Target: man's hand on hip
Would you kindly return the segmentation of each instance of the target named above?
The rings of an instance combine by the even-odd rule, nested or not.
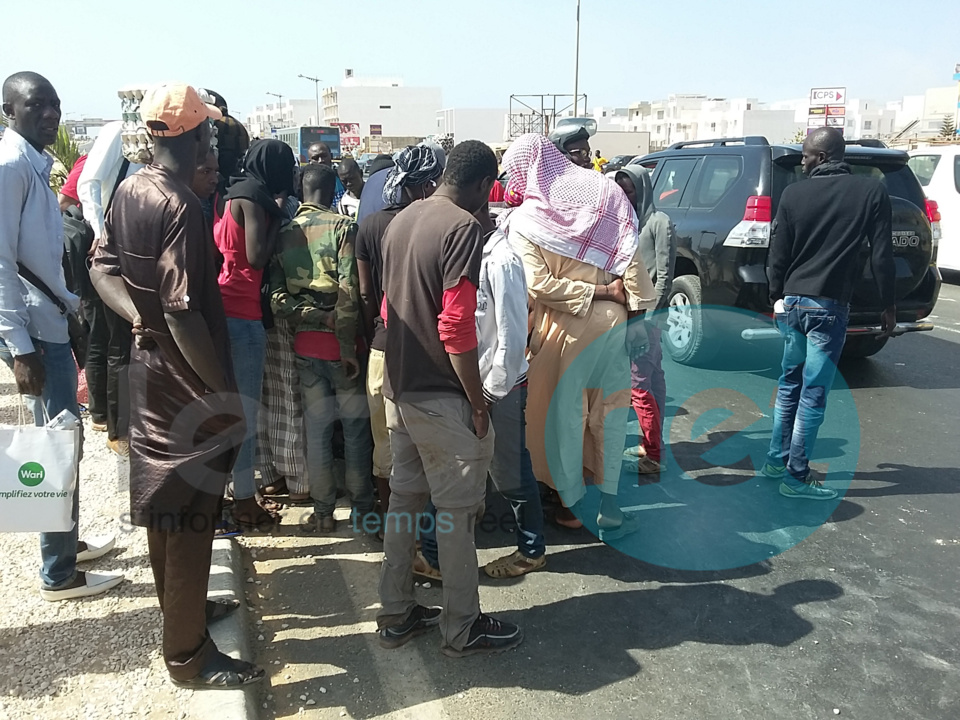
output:
[[[40,397],[45,383],[45,372],[41,357],[38,352],[14,357],[14,374],[18,390],[21,394]]]

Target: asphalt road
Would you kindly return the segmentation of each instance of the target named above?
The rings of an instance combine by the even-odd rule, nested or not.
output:
[[[621,501],[649,518],[640,537],[617,550],[601,544],[587,531],[571,534],[548,526],[548,568],[515,582],[480,581],[483,609],[524,625],[527,640],[517,650],[495,657],[452,660],[440,655],[438,634],[422,636],[398,651],[380,650],[373,633],[380,545],[351,534],[344,523],[333,538],[303,537],[293,527],[299,511],[290,511],[278,536],[248,537],[250,584],[259,659],[272,674],[260,697],[265,718],[307,717],[476,718],[826,718],[946,720],[960,718],[960,482],[957,429],[960,425],[960,286],[945,284],[935,313],[936,331],[894,339],[876,358],[841,367],[813,465],[846,494],[842,502],[826,508],[779,498],[775,482],[754,477],[757,461],[762,457],[776,372],[771,352],[748,350],[725,371],[668,370],[671,452],[663,479],[654,485],[621,484]],[[490,524],[478,532],[481,563],[505,553],[513,538]],[[418,589],[423,603],[439,604],[440,589]],[[491,518],[507,508],[490,499]]]

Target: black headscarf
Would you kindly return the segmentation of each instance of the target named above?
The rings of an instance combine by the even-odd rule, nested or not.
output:
[[[444,169],[434,149],[423,145],[405,147],[395,158],[395,165],[391,170],[386,180],[383,191],[383,201],[388,205],[401,203],[401,189],[405,187],[416,187],[431,181],[439,180],[443,173]]]
[[[270,214],[279,216],[283,213],[274,200],[275,196],[285,191],[289,196],[295,193],[294,182],[294,171],[296,164],[292,149],[286,144],[277,140],[265,139],[254,142],[244,156],[242,173],[239,177],[232,178],[224,196],[225,200],[244,198],[250,200],[261,206]]]

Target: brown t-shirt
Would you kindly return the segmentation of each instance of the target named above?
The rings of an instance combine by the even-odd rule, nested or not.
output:
[[[444,291],[455,288],[464,276],[478,286],[483,244],[482,229],[474,217],[442,195],[412,203],[390,223],[383,238],[384,292],[387,303],[384,396],[396,401],[415,402],[440,396],[465,396],[465,392],[455,372],[439,335],[438,324]]]
[[[168,529],[182,526],[192,515],[214,513],[244,428],[242,421],[223,413],[223,401],[208,393],[204,383],[188,363],[170,333],[164,314],[188,310],[199,312],[204,318],[229,386],[235,388],[224,309],[217,281],[216,254],[199,201],[188,186],[163,168],[152,164],[127,179],[118,189],[105,220],[105,232],[91,263],[97,271],[122,277],[144,327],[157,342],[149,349],[132,348],[130,376],[131,424],[131,503],[133,524]]]

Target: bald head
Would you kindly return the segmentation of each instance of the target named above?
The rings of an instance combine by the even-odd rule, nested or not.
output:
[[[51,83],[45,77],[33,72],[19,72],[10,76],[4,81],[2,89],[2,111],[9,120],[10,127],[39,151],[56,140],[61,115],[59,98]]]
[[[825,162],[840,162],[844,159],[845,151],[845,143],[843,135],[838,129],[830,127],[822,127],[816,129],[808,135],[803,144],[802,159],[803,171],[808,174],[815,168]]]
[[[35,72],[23,71],[11,75],[4,81],[2,89],[2,100],[3,104],[13,103],[16,98],[22,95],[32,87],[37,86],[47,86],[52,87],[51,83],[44,77]]]

